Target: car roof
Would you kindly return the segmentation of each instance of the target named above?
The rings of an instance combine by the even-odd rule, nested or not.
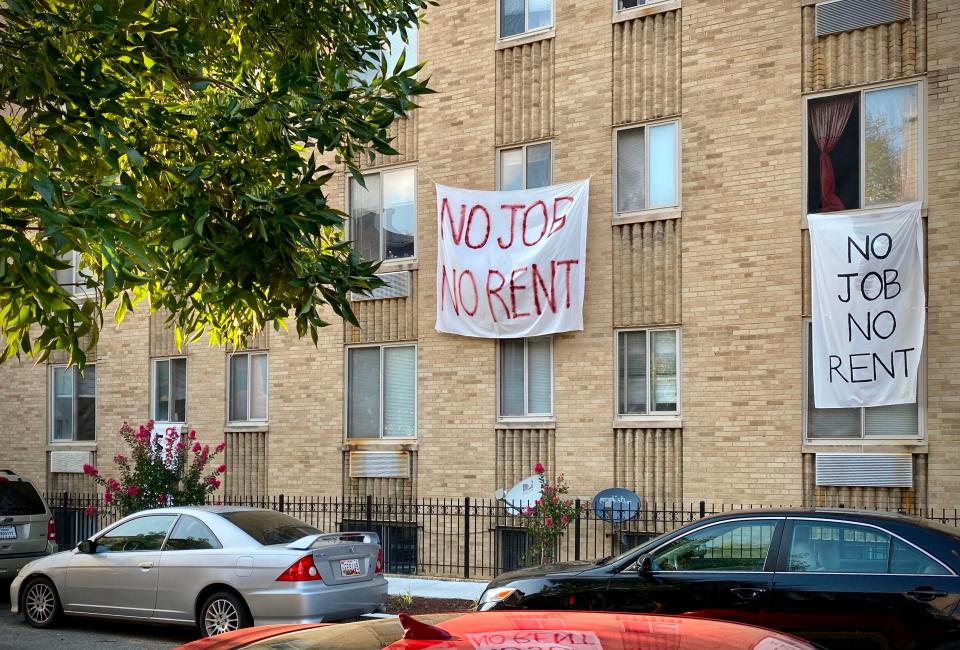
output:
[[[912,524],[920,524],[924,521],[919,516],[893,512],[853,508],[760,508],[752,509],[748,508],[709,515],[697,521],[713,521],[725,519],[765,517],[819,517],[833,519],[853,519],[861,521],[869,521],[896,522]]]
[[[141,515],[146,514],[185,514],[201,512],[217,514],[223,514],[235,512],[276,512],[279,514],[285,514],[272,509],[243,506],[220,505],[206,505],[202,506],[176,506],[152,509],[139,511],[135,514]]]

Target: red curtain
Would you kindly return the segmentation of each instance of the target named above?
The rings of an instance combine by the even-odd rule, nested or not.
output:
[[[836,180],[829,154],[838,143],[848,122],[855,100],[855,96],[844,96],[831,100],[812,103],[810,113],[810,127],[820,153],[820,175],[821,211],[825,212],[843,210],[845,206],[836,194]]]

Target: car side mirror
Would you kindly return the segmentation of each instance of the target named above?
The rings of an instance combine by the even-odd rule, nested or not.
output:
[[[652,573],[652,557],[649,555],[643,555],[640,559],[638,563],[638,572],[642,575],[648,575]]]
[[[89,540],[82,540],[77,546],[77,551],[84,554],[94,554],[96,551],[96,545],[93,541]]]

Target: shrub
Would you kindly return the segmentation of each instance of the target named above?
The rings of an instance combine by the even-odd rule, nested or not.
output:
[[[558,475],[555,485],[550,483],[544,467],[540,462],[533,467],[541,485],[541,498],[535,501],[534,505],[525,509],[523,524],[530,538],[530,545],[526,558],[528,564],[543,564],[555,561],[559,539],[572,520],[579,516],[579,511],[573,500],[564,498],[569,490],[563,474]]]

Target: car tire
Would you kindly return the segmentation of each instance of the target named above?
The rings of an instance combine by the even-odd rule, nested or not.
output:
[[[42,629],[46,629],[54,627],[59,623],[62,617],[62,607],[56,588],[50,580],[44,577],[39,577],[30,580],[23,586],[20,598],[20,607],[25,619],[31,626]]]
[[[252,619],[243,600],[233,593],[228,591],[219,591],[209,596],[204,603],[200,610],[197,623],[201,633],[205,637],[213,636],[252,626]]]

